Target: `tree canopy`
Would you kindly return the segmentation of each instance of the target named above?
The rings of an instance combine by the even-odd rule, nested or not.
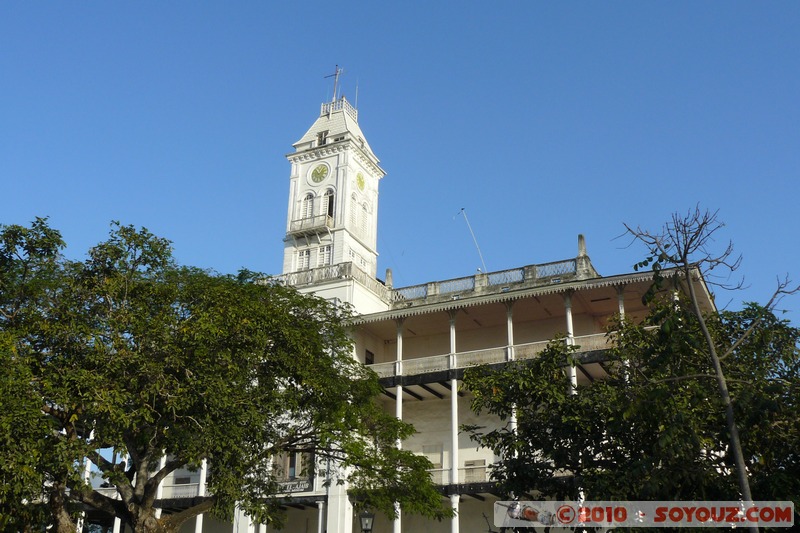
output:
[[[414,429],[383,412],[374,400],[380,389],[376,376],[354,359],[347,324],[350,311],[245,270],[235,277],[175,264],[169,241],[143,230],[114,223],[108,239],[90,250],[83,263],[64,259],[61,235],[40,218],[29,227],[0,226],[0,511],[0,526],[21,528],[41,518],[43,510],[58,531],[73,531],[78,503],[120,518],[136,531],[172,531],[201,511],[229,519],[236,504],[260,522],[281,520],[273,498],[279,490],[271,459],[284,452],[309,452],[340,465],[331,482],[348,480],[363,504],[392,516],[396,500],[404,510],[438,518],[448,515],[425,470],[431,466],[424,459],[396,448],[396,441],[409,435]],[[205,460],[210,466],[209,495],[184,511],[158,518],[154,506],[159,482],[178,468],[196,468]],[[110,498],[83,481],[82,470],[86,458],[117,491],[118,499]],[[129,458],[124,465],[111,460],[104,449]],[[413,481],[415,491],[404,490]]]

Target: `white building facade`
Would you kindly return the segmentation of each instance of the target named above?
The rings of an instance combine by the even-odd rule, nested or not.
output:
[[[582,236],[578,236],[577,256],[557,261],[394,289],[390,270],[384,282],[377,279],[378,186],[385,174],[359,126],[357,110],[344,98],[322,104],[319,116],[286,157],[291,165],[282,279],[304,293],[351,304],[359,315],[354,328],[355,357],[378,373],[385,392],[379,400],[387,411],[414,425],[418,432],[400,446],[427,457],[434,466],[431,477],[440,487],[443,503],[455,509],[455,519],[443,522],[427,521],[417,516],[401,515],[397,521],[377,516],[373,533],[475,533],[487,531],[494,501],[507,498],[496,491],[488,468],[497,459],[489,449],[479,449],[459,428],[466,423],[495,427],[500,421],[475,416],[469,408],[470,396],[460,388],[465,369],[480,364],[503,365],[510,361],[535,357],[557,334],[567,335],[567,342],[578,346],[581,364],[565,369],[564,386],[578,389],[606,376],[602,365],[608,321],[618,313],[640,320],[647,312],[641,300],[653,277],[646,272],[601,277],[591,264]],[[299,455],[282,458],[287,522],[283,530],[292,533],[360,533],[360,528],[345,486],[325,484],[320,476],[302,476],[304,463],[314,458]],[[178,471],[165,482],[162,495],[165,509],[203,491],[203,470],[198,472]],[[200,533],[265,533],[274,529],[252,523],[244,513],[237,513],[233,525],[202,518],[187,523],[182,531]],[[714,305],[701,279],[695,280],[707,311]]]
[[[358,112],[343,98],[322,106],[320,115],[288,156],[291,166],[287,230],[284,242],[283,280],[302,292],[350,303],[360,315],[355,322],[355,357],[378,373],[384,388],[383,403],[387,411],[414,425],[418,432],[400,445],[404,448],[426,456],[433,463],[432,478],[440,486],[444,505],[451,505],[457,516],[448,522],[427,521],[413,515],[393,521],[377,516],[374,533],[428,532],[473,533],[486,532],[494,501],[507,497],[496,492],[488,467],[497,459],[490,450],[480,449],[459,429],[463,424],[497,425],[500,421],[477,417],[471,411],[469,394],[459,389],[465,368],[479,364],[502,365],[510,361],[535,357],[557,334],[565,334],[569,343],[577,345],[582,364],[565,369],[564,386],[579,388],[605,376],[602,364],[608,321],[619,312],[638,320],[646,315],[641,299],[653,279],[648,272],[601,277],[592,266],[582,236],[578,237],[577,256],[559,261],[394,289],[390,270],[383,281],[376,280],[378,185],[385,174],[358,125]],[[344,487],[331,487],[330,492],[321,491],[321,480],[316,480],[311,491],[292,493],[286,532],[351,533],[361,531]],[[708,310],[714,305],[702,280],[695,280]]]

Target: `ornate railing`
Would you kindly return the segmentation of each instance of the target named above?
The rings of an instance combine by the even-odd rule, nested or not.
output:
[[[461,292],[474,290],[475,286],[475,276],[471,277],[466,277],[443,281],[438,283],[439,290],[439,294],[446,294],[456,292]]]
[[[449,299],[491,288],[492,291],[505,290],[515,284],[549,284],[561,282],[576,275],[576,259],[535,265],[443,281],[391,289],[352,262],[335,264],[286,274],[275,278],[292,287],[339,279],[353,278],[385,301],[395,304],[439,296]],[[323,219],[327,220],[324,224],[332,223],[330,217],[321,216],[292,222],[292,229],[301,232],[321,222],[314,222]]]
[[[329,265],[285,274],[275,278],[285,284],[291,286],[299,286],[342,279],[354,279],[385,300],[389,298],[389,289],[382,283],[362,270],[352,262]]]
[[[493,291],[509,289],[515,284],[527,283],[532,285],[557,283],[577,277],[577,263],[575,259],[567,260],[488,273],[482,273],[469,277],[465,277],[394,289],[390,293],[390,302],[396,303],[441,296],[448,298],[455,298],[461,294],[477,292],[489,288]]]
[[[489,286],[505,285],[507,284],[516,283],[524,281],[524,268],[517,268],[503,271],[489,273],[487,276]]]
[[[575,259],[549,263],[534,266],[535,270],[535,276],[537,279],[546,278],[550,278],[558,276],[573,275],[577,273],[577,268]]]
[[[417,285],[396,289],[391,291],[391,297],[392,301],[399,301],[423,298],[427,297],[428,292],[427,290],[428,286],[426,284],[422,285]]]

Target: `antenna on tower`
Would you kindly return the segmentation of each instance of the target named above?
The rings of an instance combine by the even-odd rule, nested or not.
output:
[[[454,216],[454,218],[460,214],[463,215],[469,230],[472,237],[480,258],[484,273],[488,272],[480,249],[477,241],[468,219],[465,208],[461,208],[459,212]]]
[[[340,75],[345,71],[337,66],[336,64],[335,69],[335,73],[324,77],[325,79],[333,77],[334,79],[334,88],[332,102],[335,102],[337,99],[337,95]]]

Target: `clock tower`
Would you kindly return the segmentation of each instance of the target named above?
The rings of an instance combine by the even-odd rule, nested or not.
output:
[[[322,104],[319,116],[309,130],[293,145],[295,150],[286,156],[291,166],[288,213],[284,246],[283,279],[303,292],[313,292],[324,298],[334,298],[354,304],[359,312],[372,312],[381,298],[376,290],[378,184],[385,174],[358,125],[358,112],[343,96],[331,102]],[[356,281],[369,290],[359,298]],[[364,297],[374,302],[361,309]]]

